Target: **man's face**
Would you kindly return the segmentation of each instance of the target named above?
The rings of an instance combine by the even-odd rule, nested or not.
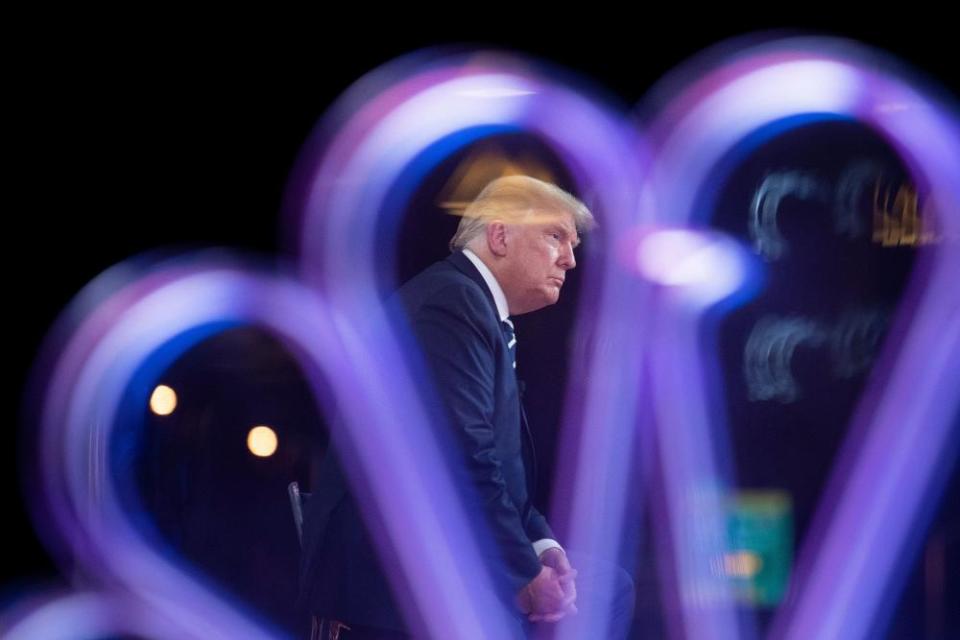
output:
[[[539,309],[557,302],[565,279],[566,272],[576,266],[574,248],[580,243],[572,215],[562,211],[536,211],[520,222],[508,226],[507,258],[502,286],[507,299],[511,315],[518,315]]]

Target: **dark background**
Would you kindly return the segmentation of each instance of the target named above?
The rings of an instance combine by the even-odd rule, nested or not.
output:
[[[693,15],[642,21],[600,17],[555,24],[518,23],[489,9],[481,21],[462,18],[455,24],[392,30],[329,17],[291,17],[297,27],[237,26],[218,21],[193,27],[193,20],[139,20],[117,29],[101,25],[39,24],[13,58],[12,95],[17,114],[8,124],[13,133],[15,161],[8,185],[17,203],[8,209],[7,255],[12,291],[8,314],[13,320],[10,434],[4,481],[5,539],[10,541],[2,565],[2,602],[23,591],[60,581],[58,570],[35,536],[23,503],[39,499],[24,482],[23,457],[33,426],[21,423],[18,413],[27,371],[50,324],[78,291],[104,269],[144,251],[163,246],[224,246],[269,255],[279,250],[279,213],[287,178],[302,144],[328,105],[360,76],[397,56],[423,47],[446,43],[472,43],[541,57],[592,79],[629,110],[660,77],[692,55],[727,38],[761,30],[782,28],[849,37],[893,54],[956,94],[960,85],[952,44],[957,35],[947,32],[945,20],[929,13],[841,20],[827,16],[779,21],[706,16],[693,25]]]

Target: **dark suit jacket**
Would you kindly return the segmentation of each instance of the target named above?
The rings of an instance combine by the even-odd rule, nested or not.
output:
[[[531,504],[532,470],[523,462],[532,452],[532,441],[522,412],[518,384],[492,295],[477,268],[459,251],[421,273],[399,289],[396,300],[403,307],[434,383],[434,392],[426,394],[434,412],[459,446],[460,455],[454,457],[456,475],[467,480],[466,499],[475,501],[476,512],[483,513],[486,529],[493,541],[489,561],[495,565],[502,597],[512,604],[513,596],[540,571],[541,565],[531,546],[534,540],[554,537],[545,519]],[[349,494],[334,453],[329,451],[321,466],[320,477],[305,512],[301,574],[301,599],[314,614],[377,627],[400,629],[404,627],[361,520],[358,507]]]

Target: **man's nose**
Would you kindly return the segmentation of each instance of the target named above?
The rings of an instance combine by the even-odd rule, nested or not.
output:
[[[576,260],[574,254],[572,243],[564,243],[561,248],[561,253],[559,263],[560,266],[566,270],[572,269],[576,267]]]

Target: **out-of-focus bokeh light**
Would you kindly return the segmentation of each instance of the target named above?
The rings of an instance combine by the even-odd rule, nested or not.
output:
[[[250,430],[247,439],[247,446],[251,453],[259,457],[267,457],[271,456],[276,452],[278,445],[278,439],[274,430],[267,426],[257,426]]]
[[[164,385],[158,385],[154,390],[150,397],[149,404],[151,411],[158,416],[167,416],[173,413],[177,406],[177,394],[171,387]]]
[[[739,551],[731,553],[725,554],[723,558],[723,569],[726,574],[733,577],[750,578],[756,575],[762,567],[762,559],[757,555],[748,551]]]
[[[662,286],[683,288],[699,301],[707,304],[723,299],[738,290],[744,282],[747,274],[747,267],[733,241],[725,239],[718,233],[705,233],[687,230],[671,229],[656,231],[644,236],[639,243],[636,254],[637,266],[644,277]]]

